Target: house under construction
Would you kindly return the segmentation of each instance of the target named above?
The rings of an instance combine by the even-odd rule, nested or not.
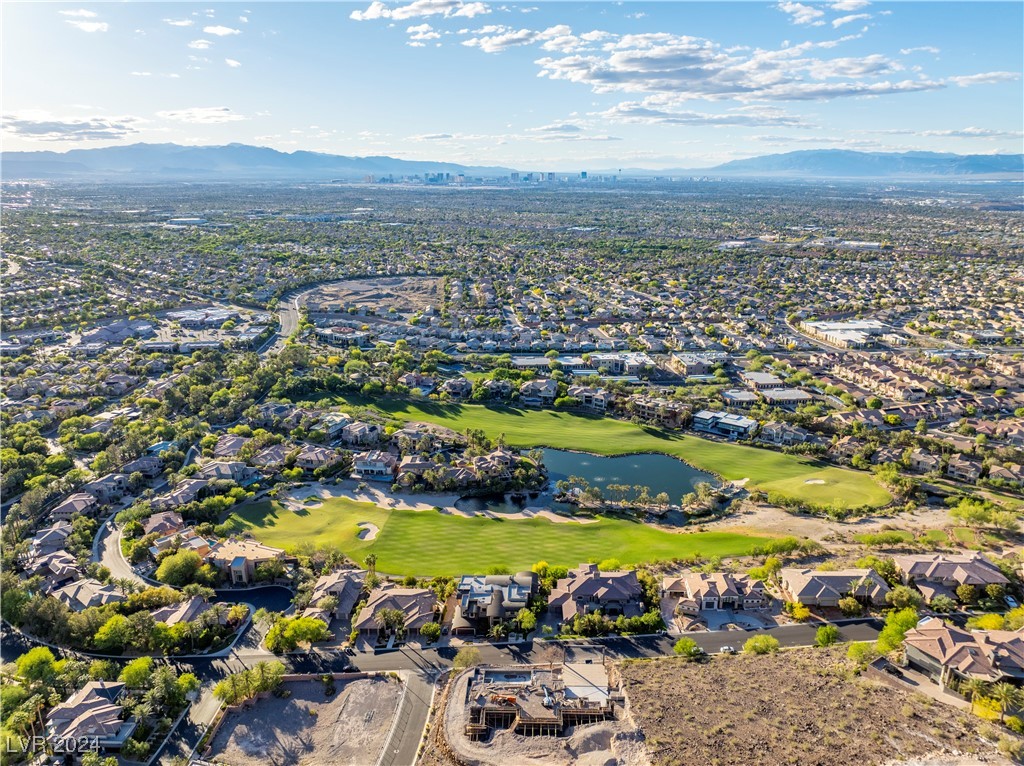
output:
[[[610,690],[607,669],[603,663],[594,661],[530,668],[520,667],[504,669],[477,668],[468,683],[466,704],[469,709],[469,721],[464,728],[466,736],[474,740],[486,739],[491,729],[510,729],[518,734],[531,736],[536,735],[561,736],[567,727],[598,722],[612,718],[617,695]]]

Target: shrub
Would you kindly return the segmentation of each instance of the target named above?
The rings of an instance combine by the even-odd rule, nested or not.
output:
[[[863,608],[860,602],[855,598],[847,596],[841,599],[838,603],[838,605],[843,614],[847,616],[858,616],[862,614]]]
[[[478,665],[481,661],[481,654],[479,650],[474,647],[464,647],[458,651],[454,659],[453,665],[456,670],[461,670]]]
[[[815,646],[824,647],[832,645],[840,640],[840,633],[838,628],[833,625],[823,625],[817,629],[815,639]]]
[[[701,649],[693,639],[686,637],[681,637],[675,644],[673,648],[676,654],[689,659],[695,658],[701,654]]]
[[[1004,720],[1004,724],[1012,731],[1018,734],[1024,734],[1024,720],[1017,716],[1007,716]]]
[[[743,649],[744,653],[760,655],[774,653],[779,650],[780,646],[778,639],[769,635],[760,635],[749,638],[745,643]]]
[[[860,642],[855,642],[850,645],[847,651],[847,658],[859,665],[866,665],[872,661],[878,654],[874,645],[871,642],[864,641]]]

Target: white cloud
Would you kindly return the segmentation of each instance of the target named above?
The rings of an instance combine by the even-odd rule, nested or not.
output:
[[[96,18],[98,14],[94,12],[84,9],[78,9],[74,10],[68,10],[60,11],[60,14],[65,16],[79,18]]]
[[[851,14],[833,19],[831,23],[834,29],[844,25],[853,22],[872,18],[871,14],[862,13],[860,14]]]
[[[241,34],[241,30],[236,29],[220,25],[215,25],[213,26],[206,26],[202,29],[205,34],[209,34],[217,36],[227,36]]]
[[[851,12],[859,10],[870,5],[869,0],[839,0],[836,2],[830,3],[829,7],[833,10],[843,12]]]
[[[655,124],[686,126],[776,127],[807,127],[799,118],[788,114],[780,109],[765,107],[744,107],[721,113],[710,113],[672,109],[674,102],[670,97],[654,96],[638,102],[624,102],[595,115],[613,122],[650,125]]]
[[[977,127],[968,127],[960,129],[928,130],[897,129],[869,131],[869,132],[894,135],[913,135],[930,137],[974,139],[1019,138],[1024,137],[1024,132],[981,128]]]
[[[198,39],[192,41],[188,43],[187,47],[198,50],[204,50],[210,48],[212,44],[210,41],[203,39]]]
[[[574,48],[578,40],[571,35],[571,28],[565,25],[557,25],[541,31],[525,29],[516,30],[508,28],[500,28],[499,33],[480,37],[473,37],[462,42],[463,46],[480,48],[484,52],[493,54],[501,52],[509,48],[531,44],[537,42],[544,42],[543,47],[547,50],[566,50]]]
[[[71,20],[66,20],[66,22],[82,31],[89,33],[100,32],[107,32],[109,29],[109,24],[105,22],[79,21]]]
[[[391,7],[379,0],[375,0],[364,10],[351,12],[349,18],[358,21],[364,21],[387,18],[401,20],[437,15],[445,17],[459,17],[472,18],[478,15],[490,13],[490,7],[484,2],[472,2],[466,3],[461,0],[415,0],[408,4]]]
[[[825,23],[820,20],[826,13],[819,8],[798,2],[793,2],[789,0],[783,0],[777,5],[778,9],[790,16],[793,24],[804,25],[809,24],[819,26]]]
[[[231,68],[238,68],[242,66],[241,62],[228,58],[224,59],[226,65]]]
[[[899,50],[901,55],[909,55],[918,52],[924,52],[938,55],[941,52],[939,48],[932,46],[917,46],[919,47],[904,48]]]
[[[551,124],[527,129],[527,133],[558,134],[577,134],[583,132],[583,128],[578,125],[571,123],[562,123],[558,124]]]
[[[194,107],[177,110],[169,110],[157,112],[157,116],[165,119],[195,124],[213,124],[245,120],[250,118],[234,112],[229,107]]]
[[[138,126],[146,121],[132,116],[109,117],[101,116],[59,119],[45,113],[17,113],[3,115],[2,128],[4,132],[27,140],[48,141],[70,141],[119,140],[138,133]]]
[[[151,73],[147,71],[133,71],[129,73],[132,76],[143,77],[147,77],[151,76]]]
[[[434,30],[430,24],[424,23],[419,25],[407,27],[406,31],[410,36],[410,40],[423,41],[440,38],[440,34]]]
[[[188,18],[182,19],[176,19],[164,18],[163,23],[173,26],[180,27],[186,27],[194,25],[194,20]]]
[[[1016,80],[1020,78],[1020,74],[1018,73],[1003,71],[990,72],[971,75],[949,77],[948,81],[962,87],[968,87],[972,85],[987,84]]]

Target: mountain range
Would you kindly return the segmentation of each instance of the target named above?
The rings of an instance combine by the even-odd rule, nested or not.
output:
[[[306,151],[282,152],[274,149],[234,143],[224,146],[190,146],[142,143],[123,146],[65,151],[0,152],[0,172],[5,179],[125,180],[322,180],[446,173],[490,177],[508,176],[513,169],[502,167],[461,165],[457,163],[403,160],[386,156],[352,157]],[[805,150],[732,161],[710,168],[658,170],[630,169],[592,172],[630,176],[698,175],[703,176],[817,178],[870,178],[883,179],[974,176],[978,177],[1024,179],[1024,154],[966,155],[927,152],[871,153],[843,150]]]

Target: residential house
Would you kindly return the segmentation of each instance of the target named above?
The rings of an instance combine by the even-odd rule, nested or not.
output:
[[[956,588],[962,585],[970,585],[982,590],[988,585],[1007,585],[1009,581],[998,568],[986,558],[977,553],[963,554],[936,553],[932,554],[900,555],[893,557],[897,570],[905,584],[914,586],[925,596],[925,601],[929,603],[938,595],[944,595],[956,599]]]
[[[589,387],[578,385],[568,387],[568,396],[576,399],[579,403],[579,409],[595,414],[604,414],[612,400],[612,394],[602,389]]]
[[[195,476],[213,481],[218,480],[232,481],[244,488],[260,480],[261,476],[257,470],[240,461],[228,461],[220,460],[205,465]]]
[[[59,550],[40,557],[27,560],[24,564],[25,573],[29,576],[41,576],[44,580],[43,590],[48,593],[82,577],[82,572],[74,556],[64,550]]]
[[[990,467],[988,478],[1005,481],[1011,483],[1024,484],[1024,467],[1018,464],[1011,464],[1006,466],[994,465]]]
[[[466,575],[461,578],[456,589],[459,605],[453,620],[451,631],[453,635],[472,635],[485,634],[495,625],[512,619],[520,609],[526,608],[532,595],[537,592],[538,580],[536,573],[527,571],[512,575]]]
[[[161,475],[164,469],[164,463],[162,459],[157,456],[150,455],[141,457],[126,464],[121,467],[121,472],[127,474],[139,473],[147,479],[153,479]]]
[[[885,604],[885,597],[891,589],[873,569],[859,568],[830,571],[823,571],[807,569],[783,568],[780,572],[780,583],[790,601],[798,602],[806,606],[837,607],[841,598],[851,596],[864,603],[875,605]]]
[[[757,428],[757,421],[740,415],[715,411],[703,410],[693,415],[692,422],[694,430],[726,436],[733,438],[738,437],[742,438],[752,436]]]
[[[65,701],[54,707],[47,716],[46,737],[50,745],[62,752],[74,753],[81,742],[93,742],[103,750],[119,750],[135,730],[137,723],[134,718],[124,719],[124,710],[120,704],[126,693],[126,684],[119,682],[91,681]]]
[[[963,482],[970,483],[974,483],[980,477],[982,470],[982,464],[976,460],[966,457],[960,453],[950,456],[946,470],[946,475]]]
[[[764,425],[758,437],[759,441],[780,446],[792,446],[813,441],[814,437],[811,433],[801,427],[781,422],[772,422]]]
[[[909,468],[914,471],[920,473],[927,473],[940,470],[941,466],[941,458],[924,450],[917,448],[912,451],[909,456]]]
[[[154,540],[149,550],[150,555],[155,559],[163,552],[168,550],[179,551],[187,550],[195,552],[201,557],[205,557],[210,551],[212,547],[210,541],[197,534],[193,527],[186,528],[170,532]]]
[[[744,576],[723,572],[711,573],[691,572],[680,576],[664,577],[662,584],[663,594],[679,599],[678,610],[688,614],[698,614],[703,611],[728,609],[745,610],[764,608],[768,601],[763,583]]]
[[[199,596],[193,596],[178,603],[150,611],[156,623],[164,623],[170,628],[180,623],[191,622],[211,609],[211,605],[203,598]]]
[[[342,430],[342,441],[347,444],[356,445],[366,445],[378,443],[383,433],[379,425],[359,421],[355,421],[346,426]]]
[[[750,388],[757,391],[764,391],[774,389],[780,389],[784,387],[784,381],[778,377],[770,373],[745,371],[740,373],[741,380]]]
[[[124,601],[126,596],[113,585],[104,584],[94,579],[87,578],[75,581],[53,591],[52,596],[75,612],[80,612],[90,607],[96,607]]]
[[[48,527],[38,530],[30,541],[29,558],[38,558],[60,550],[64,550],[67,538],[72,533],[72,525],[66,521],[59,521]]]
[[[309,603],[315,606],[324,598],[332,596],[338,599],[338,606],[334,612],[339,615],[348,615],[359,600],[367,574],[367,570],[355,569],[341,569],[320,576],[314,585]]]
[[[1009,681],[1019,685],[1024,679],[1024,635],[1018,631],[967,631],[946,623],[941,619],[927,618],[905,634],[905,656],[910,666],[923,672],[945,686],[953,679],[960,681],[975,679],[990,683]]]
[[[91,495],[100,504],[106,505],[121,500],[129,489],[129,476],[124,473],[112,473],[81,486],[82,491]]]
[[[551,406],[554,402],[558,392],[558,382],[551,379],[535,379],[523,383],[519,389],[521,401],[525,406]]]
[[[308,474],[312,474],[318,470],[326,471],[342,462],[343,458],[341,454],[333,449],[303,443],[296,457],[295,465]]]
[[[83,492],[78,492],[68,497],[50,512],[49,517],[52,521],[70,521],[79,516],[92,516],[98,505],[96,499],[90,494]]]
[[[177,511],[166,511],[153,514],[143,522],[144,535],[156,533],[160,535],[164,535],[178,531],[184,528],[185,525],[182,517]]]
[[[472,391],[472,383],[467,379],[463,377],[450,379],[441,384],[440,391],[446,394],[451,398],[462,399],[471,395]]]
[[[175,508],[193,502],[208,493],[210,482],[204,478],[186,478],[179,483],[170,491],[160,496],[153,498],[149,503],[154,510],[161,510]]]
[[[583,564],[568,573],[567,577],[559,580],[549,596],[548,603],[549,611],[559,616],[562,622],[572,621],[577,615],[598,611],[607,616],[624,615],[628,617],[638,616],[643,613],[642,590],[634,570],[601,572],[596,564]]]
[[[293,450],[293,448],[285,444],[281,443],[266,447],[254,456],[251,461],[256,467],[273,472],[279,471],[284,467],[286,460]]]
[[[215,543],[206,556],[206,561],[226,575],[231,584],[251,584],[254,579],[256,567],[260,564],[274,560],[284,561],[286,555],[283,550],[264,545],[251,540],[232,539]]]
[[[354,470],[352,474],[353,478],[362,479],[368,479],[380,481],[391,481],[396,474],[397,462],[395,456],[390,453],[377,450],[356,453],[353,457]],[[410,459],[406,458],[403,463]],[[428,465],[432,467],[428,460]]]
[[[402,588],[384,585],[373,590],[370,594],[365,605],[353,622],[352,628],[369,641],[375,641],[381,636],[380,629],[375,616],[383,609],[395,609],[403,613],[403,631],[406,636],[416,636],[426,624],[435,621],[437,602],[434,592],[430,589]]]
[[[341,438],[346,427],[353,423],[353,418],[345,413],[331,412],[323,414],[320,418],[317,425],[317,429],[323,431],[328,442],[333,442]]]
[[[231,434],[225,434],[220,436],[214,448],[214,458],[234,458],[252,438]]]

